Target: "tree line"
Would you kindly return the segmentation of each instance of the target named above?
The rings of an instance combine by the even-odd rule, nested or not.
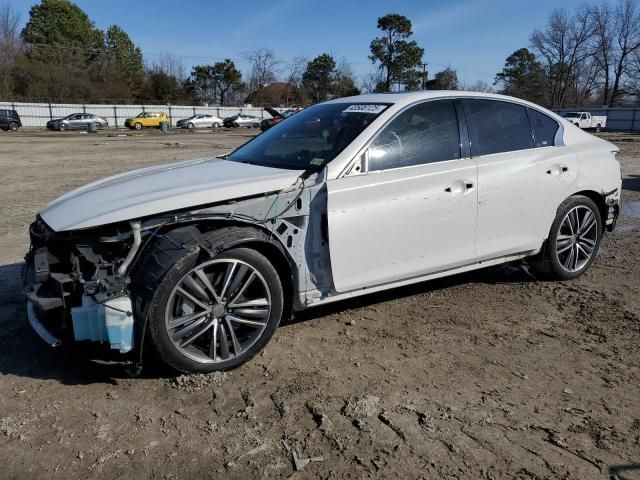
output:
[[[572,106],[595,105],[599,106],[636,105],[640,104],[640,12],[635,0],[619,0],[616,4],[602,3],[591,5],[584,4],[571,11],[563,8],[554,10],[543,28],[535,30],[531,35],[529,48],[520,48],[508,57],[502,71],[497,74],[495,83],[500,86],[500,92],[529,100],[553,108]]]
[[[482,80],[470,85],[460,84],[456,69],[448,67],[430,76],[424,59],[426,51],[413,38],[411,20],[397,13],[390,13],[379,18],[377,24],[379,34],[369,45],[372,73],[362,76],[359,86],[348,61],[325,51],[313,58],[298,57],[285,64],[271,49],[261,48],[242,54],[247,70],[242,71],[231,58],[195,65],[188,72],[179,56],[161,54],[147,60],[122,27],[113,24],[105,30],[98,29],[85,12],[69,0],[41,0],[32,6],[24,28],[20,29],[21,19],[8,4],[0,5],[0,99],[98,102],[109,101],[222,105],[304,105],[332,98],[366,92],[429,89],[494,91],[530,100],[552,108],[586,105],[638,105],[640,97],[640,14],[636,0],[617,0],[616,4],[583,5],[573,10],[557,9],[551,13],[546,25],[530,34],[530,45],[517,50],[507,58],[503,69],[496,76],[492,87]]]

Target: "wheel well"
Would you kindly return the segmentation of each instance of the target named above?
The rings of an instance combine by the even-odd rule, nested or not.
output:
[[[293,278],[293,268],[285,252],[274,243],[260,238],[260,234],[264,233],[262,229],[249,225],[236,222],[224,221],[211,221],[203,222],[199,222],[190,224],[200,230],[203,234],[210,231],[233,227],[261,232],[253,238],[248,238],[239,242],[235,242],[228,248],[244,247],[253,249],[265,256],[273,265],[280,279],[283,288],[284,302],[283,319],[288,320],[293,311],[293,304],[295,289]]]
[[[276,246],[268,243],[257,241],[255,242],[249,241],[238,246],[242,246],[256,250],[267,258],[273,265],[280,279],[283,289],[284,299],[283,320],[288,321],[293,310],[293,304],[294,288],[291,264],[280,249]]]
[[[589,198],[594,201],[598,208],[601,215],[602,225],[604,230],[607,218],[607,206],[604,197],[600,194],[594,191],[590,190],[583,191],[577,192],[571,196],[581,195]]]

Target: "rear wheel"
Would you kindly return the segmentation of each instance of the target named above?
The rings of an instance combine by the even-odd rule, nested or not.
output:
[[[212,124],[212,128],[216,129],[220,127],[220,124],[217,122],[216,122]]]
[[[17,122],[10,122],[8,128],[11,131],[17,131],[19,127]]]
[[[529,262],[537,271],[559,279],[571,279],[580,276],[592,264],[596,257],[603,229],[600,210],[593,200],[585,196],[577,195],[566,199],[559,207],[548,238],[541,252]]]
[[[246,362],[264,347],[276,330],[283,313],[283,291],[279,277],[273,265],[261,254],[254,250],[246,248],[234,248],[223,252],[214,258],[202,259],[197,251],[186,251],[168,267],[153,296],[148,315],[149,328],[153,342],[163,360],[172,367],[180,371],[205,373],[233,368]]]

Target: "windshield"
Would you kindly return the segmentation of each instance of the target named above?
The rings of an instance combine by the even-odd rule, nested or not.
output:
[[[563,113],[563,117],[568,118],[575,118],[580,117],[580,113],[578,112],[568,112],[564,114]]]
[[[230,154],[227,159],[233,161],[269,167],[297,170],[305,170],[312,166],[318,169],[330,162],[345,148],[377,117],[391,104],[369,104],[355,103],[336,103],[320,104],[301,111],[281,122]]]
[[[141,112],[140,114],[136,116],[136,118],[140,118],[144,117],[145,113],[146,112]]]

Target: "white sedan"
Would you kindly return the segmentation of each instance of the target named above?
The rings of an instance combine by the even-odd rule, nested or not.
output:
[[[67,338],[106,342],[127,365],[139,368],[146,336],[166,363],[182,372],[209,372],[237,367],[265,347],[281,321],[299,310],[351,297],[526,258],[540,274],[562,280],[580,276],[596,258],[601,236],[616,225],[622,181],[615,145],[584,132],[548,110],[522,100],[498,95],[461,92],[417,92],[397,94],[374,94],[338,99],[313,106],[291,117],[222,158],[202,159],[142,169],[96,182],[62,196],[43,209],[30,229],[32,247],[26,258],[28,317],[38,334],[53,346],[61,342],[56,332],[66,332]]]

